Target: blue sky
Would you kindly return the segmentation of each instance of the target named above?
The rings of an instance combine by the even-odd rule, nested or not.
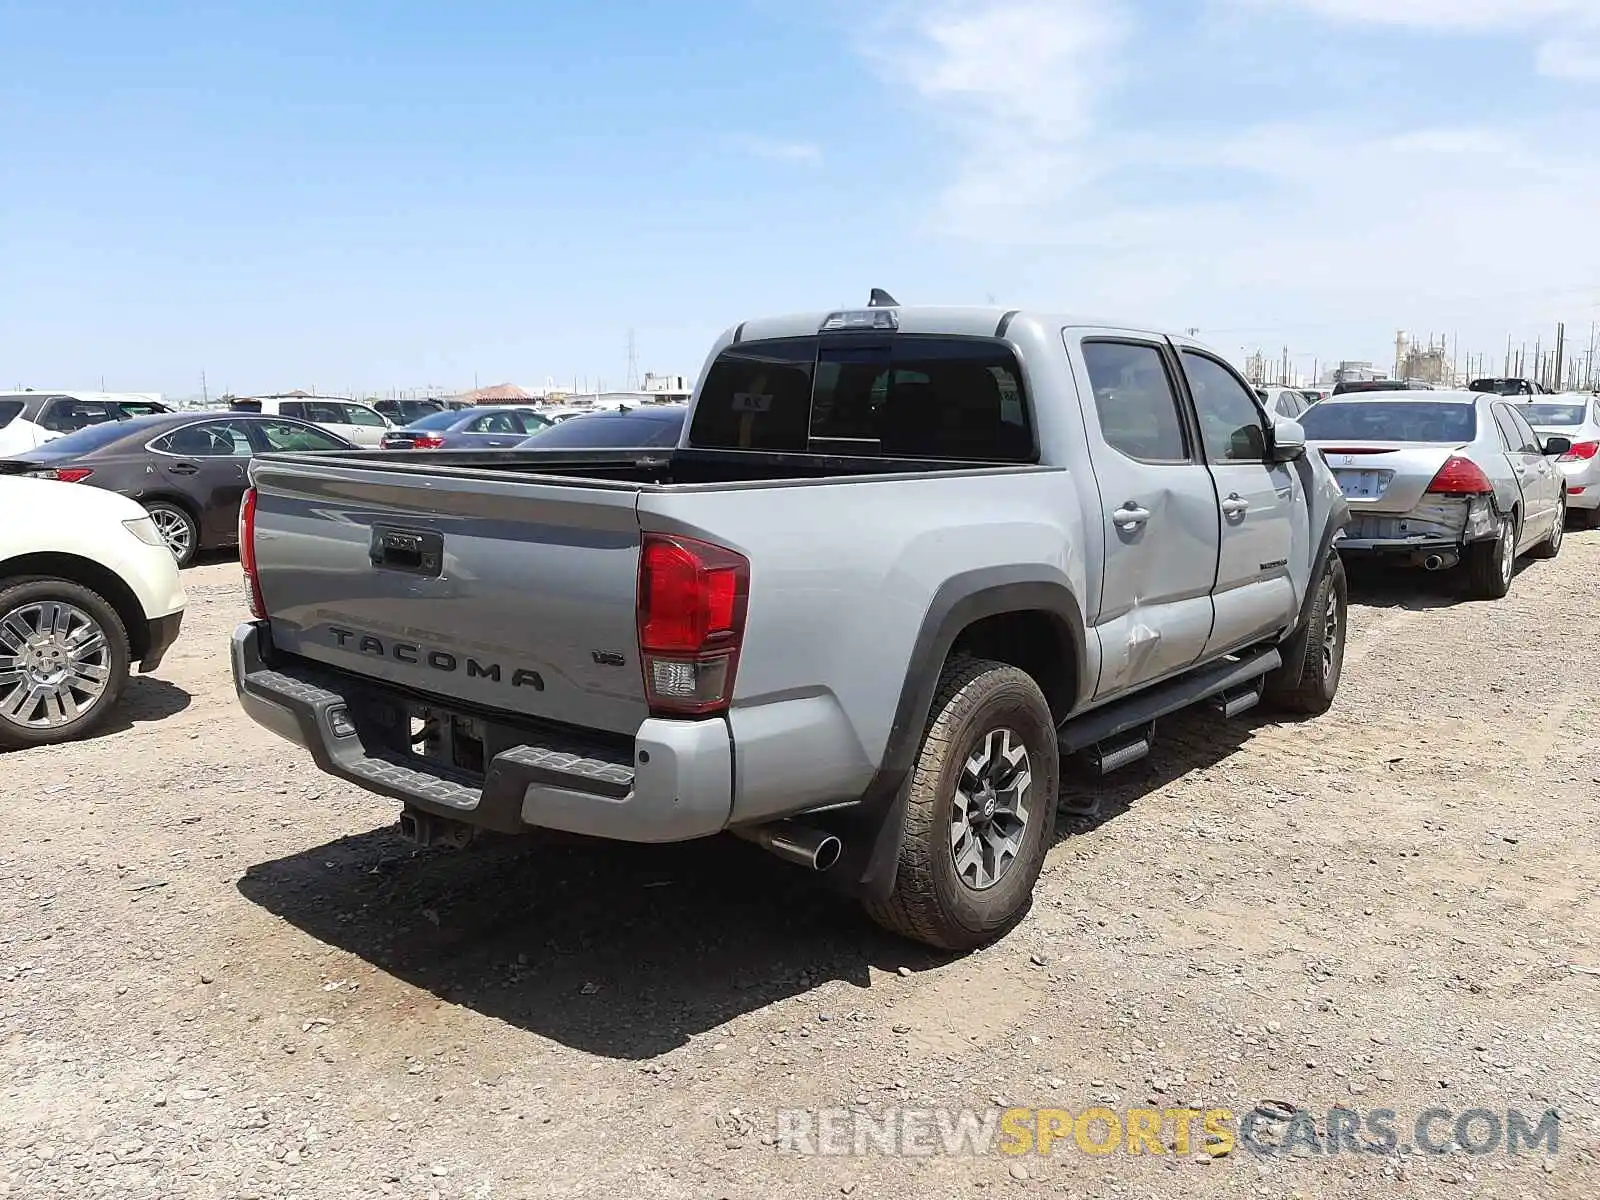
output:
[[[74,5],[5,0],[0,26],[0,384],[196,391],[290,388],[377,389],[584,377],[622,385],[631,326],[642,370],[695,373],[714,334],[747,316],[860,301],[875,284],[909,301],[1047,306],[1193,327],[1225,353],[1389,360],[1397,328],[1457,335],[1465,352],[1503,353],[1507,331],[1530,340],[1562,318],[1579,342],[1600,313],[1600,0],[818,0],[733,0],[696,7],[638,3],[342,3]]]

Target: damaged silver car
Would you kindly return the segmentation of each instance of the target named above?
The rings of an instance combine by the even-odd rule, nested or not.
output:
[[[1345,558],[1376,557],[1433,571],[1465,567],[1474,596],[1495,600],[1508,592],[1516,559],[1525,553],[1548,558],[1560,552],[1567,507],[1566,479],[1554,460],[1571,449],[1569,438],[1537,435],[1514,403],[1495,395],[1430,391],[1335,396],[1312,407],[1300,418],[1310,445],[1322,453],[1350,504],[1351,517],[1339,546]]]

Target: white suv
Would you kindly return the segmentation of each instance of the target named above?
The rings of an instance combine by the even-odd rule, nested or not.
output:
[[[233,410],[257,412],[303,420],[323,428],[359,446],[378,448],[384,434],[393,427],[390,421],[374,409],[364,404],[341,399],[312,397],[302,399],[294,398],[244,399],[233,401]]]
[[[136,660],[144,673],[156,668],[178,635],[186,602],[175,559],[142,506],[117,493],[65,483],[18,477],[0,477],[0,748],[37,746],[81,737],[99,726],[115,706]]]

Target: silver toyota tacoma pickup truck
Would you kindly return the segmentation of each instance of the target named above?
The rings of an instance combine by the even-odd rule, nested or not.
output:
[[[1159,717],[1207,701],[1231,717],[1264,700],[1294,714],[1324,712],[1340,682],[1347,590],[1334,543],[1349,511],[1330,473],[1293,420],[1268,418],[1251,388],[1219,355],[1182,336],[1043,313],[898,305],[747,321],[712,348],[676,449],[288,453],[256,459],[241,516],[241,548],[254,619],[233,634],[232,663],[240,702],[255,720],[309,750],[322,770],[402,802],[401,828],[419,841],[463,845],[473,831],[543,828],[632,842],[675,842],[732,832],[837,881],[889,929],[943,949],[970,949],[1000,937],[1024,914],[1054,832],[1064,757],[1104,773],[1148,754]]]

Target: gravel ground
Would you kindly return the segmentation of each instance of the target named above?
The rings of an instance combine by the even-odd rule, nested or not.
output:
[[[133,683],[123,719],[93,741],[0,757],[13,830],[0,844],[0,1195],[39,1197],[755,1197],[1031,1195],[1077,1197],[1600,1196],[1600,989],[1597,720],[1600,533],[1579,533],[1557,561],[1528,564],[1502,603],[1465,603],[1445,579],[1356,580],[1346,677],[1334,712],[1299,727],[1192,714],[1164,723],[1157,753],[1112,780],[1094,817],[1064,819],[1030,918],[999,946],[953,961],[879,935],[853,909],[744,843],[646,849],[551,839],[417,853],[393,836],[394,806],[317,773],[307,756],[252,725],[234,705],[223,645],[242,608],[236,563],[191,568],[186,633],[158,674]],[[1253,1109],[1309,1112],[1395,1110],[1402,1140],[1425,1109],[1560,1112],[1559,1146],[1509,1155],[1363,1153],[1086,1155],[1066,1140],[1051,1156],[804,1157],[774,1147],[778,1109],[1124,1108]]]

